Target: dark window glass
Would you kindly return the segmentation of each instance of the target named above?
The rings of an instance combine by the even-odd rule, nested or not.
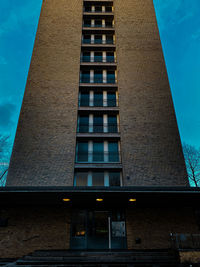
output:
[[[83,52],[82,57],[82,62],[90,62],[90,52]]]
[[[95,20],[95,27],[102,27],[102,20]]]
[[[102,12],[102,6],[95,6],[95,12]]]
[[[112,107],[113,105],[113,107],[116,106],[116,93],[114,92],[108,92],[107,95],[107,105]]]
[[[125,217],[124,212],[123,212],[119,210],[115,211],[117,210],[114,211],[113,209],[112,214],[112,219],[111,217],[112,221],[125,221]]]
[[[115,116],[108,116],[108,132],[114,133],[118,132],[117,121],[117,117]]]
[[[111,35],[107,35],[106,38],[106,43],[109,44],[113,44],[113,36]]]
[[[84,20],[84,27],[91,27],[91,20]]]
[[[109,172],[109,185],[112,186],[120,186],[120,172]]]
[[[94,71],[94,83],[103,83],[103,75],[102,71]]]
[[[86,219],[85,212],[84,212],[78,211],[80,212],[74,212],[72,218],[72,237],[81,237],[85,236],[86,232]]]
[[[119,157],[118,146],[118,142],[110,142],[108,143],[109,157],[109,162],[119,162]]]
[[[106,6],[105,8],[106,12],[112,12],[112,6]]]
[[[107,62],[114,62],[115,61],[114,56],[114,52],[107,52],[107,54],[106,58]]]
[[[90,83],[90,71],[82,71],[81,74],[81,82],[84,83]]]
[[[94,172],[92,178],[92,185],[95,186],[104,186],[104,173],[102,172]]]
[[[103,116],[96,116],[95,114],[93,121],[93,132],[98,132],[102,133],[103,131]]]
[[[85,12],[91,12],[91,6],[85,6],[84,9]]]
[[[83,42],[83,43],[90,44],[91,42],[91,36],[89,35],[84,35]]]
[[[104,160],[104,143],[102,142],[94,142],[93,145],[93,161],[96,162],[103,162]]]
[[[89,106],[89,92],[81,92],[80,101],[80,106]]]
[[[101,92],[95,92],[94,95],[94,106],[103,106],[103,93]]]
[[[95,43],[97,44],[101,44],[102,42],[102,35],[95,35]]]
[[[107,83],[115,83],[115,72],[113,71],[107,71]]]
[[[85,133],[89,132],[89,117],[87,116],[80,116],[79,119],[79,132],[81,133]]]
[[[106,27],[112,27],[112,21],[106,21],[105,23]]]
[[[88,142],[78,142],[77,147],[77,161],[80,162],[88,162]]]
[[[97,62],[102,62],[102,52],[95,52],[94,55],[94,61]]]
[[[87,186],[88,184],[87,180],[88,178],[88,172],[77,172],[76,175],[76,181],[75,185],[78,186]]]

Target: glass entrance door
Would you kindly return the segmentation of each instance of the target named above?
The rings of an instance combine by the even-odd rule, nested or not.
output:
[[[103,249],[126,249],[126,237],[125,222],[124,213],[120,211],[114,211],[92,210],[77,210],[73,212],[71,230],[71,249],[92,249],[96,250]]]
[[[88,214],[88,226],[87,241],[87,245],[88,249],[109,249],[109,221],[108,212],[106,211],[89,211]]]

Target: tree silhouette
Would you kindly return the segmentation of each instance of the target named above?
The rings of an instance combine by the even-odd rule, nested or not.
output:
[[[183,151],[185,159],[188,175],[189,180],[197,187],[200,186],[200,149],[198,149],[195,147],[191,145],[184,143],[183,146]]]
[[[4,186],[6,182],[6,175],[8,170],[9,162],[9,136],[5,136],[1,135],[0,138],[0,186]]]

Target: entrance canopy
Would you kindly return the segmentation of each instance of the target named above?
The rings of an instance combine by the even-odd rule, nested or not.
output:
[[[5,187],[0,189],[0,205],[3,206],[28,205],[63,205],[75,207],[115,207],[127,207],[136,205],[139,206],[179,206],[187,206],[198,207],[200,202],[200,188],[180,187],[108,187]]]

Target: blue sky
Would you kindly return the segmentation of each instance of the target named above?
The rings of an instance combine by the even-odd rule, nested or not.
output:
[[[199,116],[200,112],[200,28],[200,15],[199,17],[200,4],[200,0],[154,0],[156,12],[165,59],[176,112],[180,132],[181,140],[196,146],[200,148],[200,120]],[[1,0],[0,3],[0,134],[6,135],[10,135],[10,154],[12,148],[25,87],[34,41],[36,31],[41,8],[42,0]]]

